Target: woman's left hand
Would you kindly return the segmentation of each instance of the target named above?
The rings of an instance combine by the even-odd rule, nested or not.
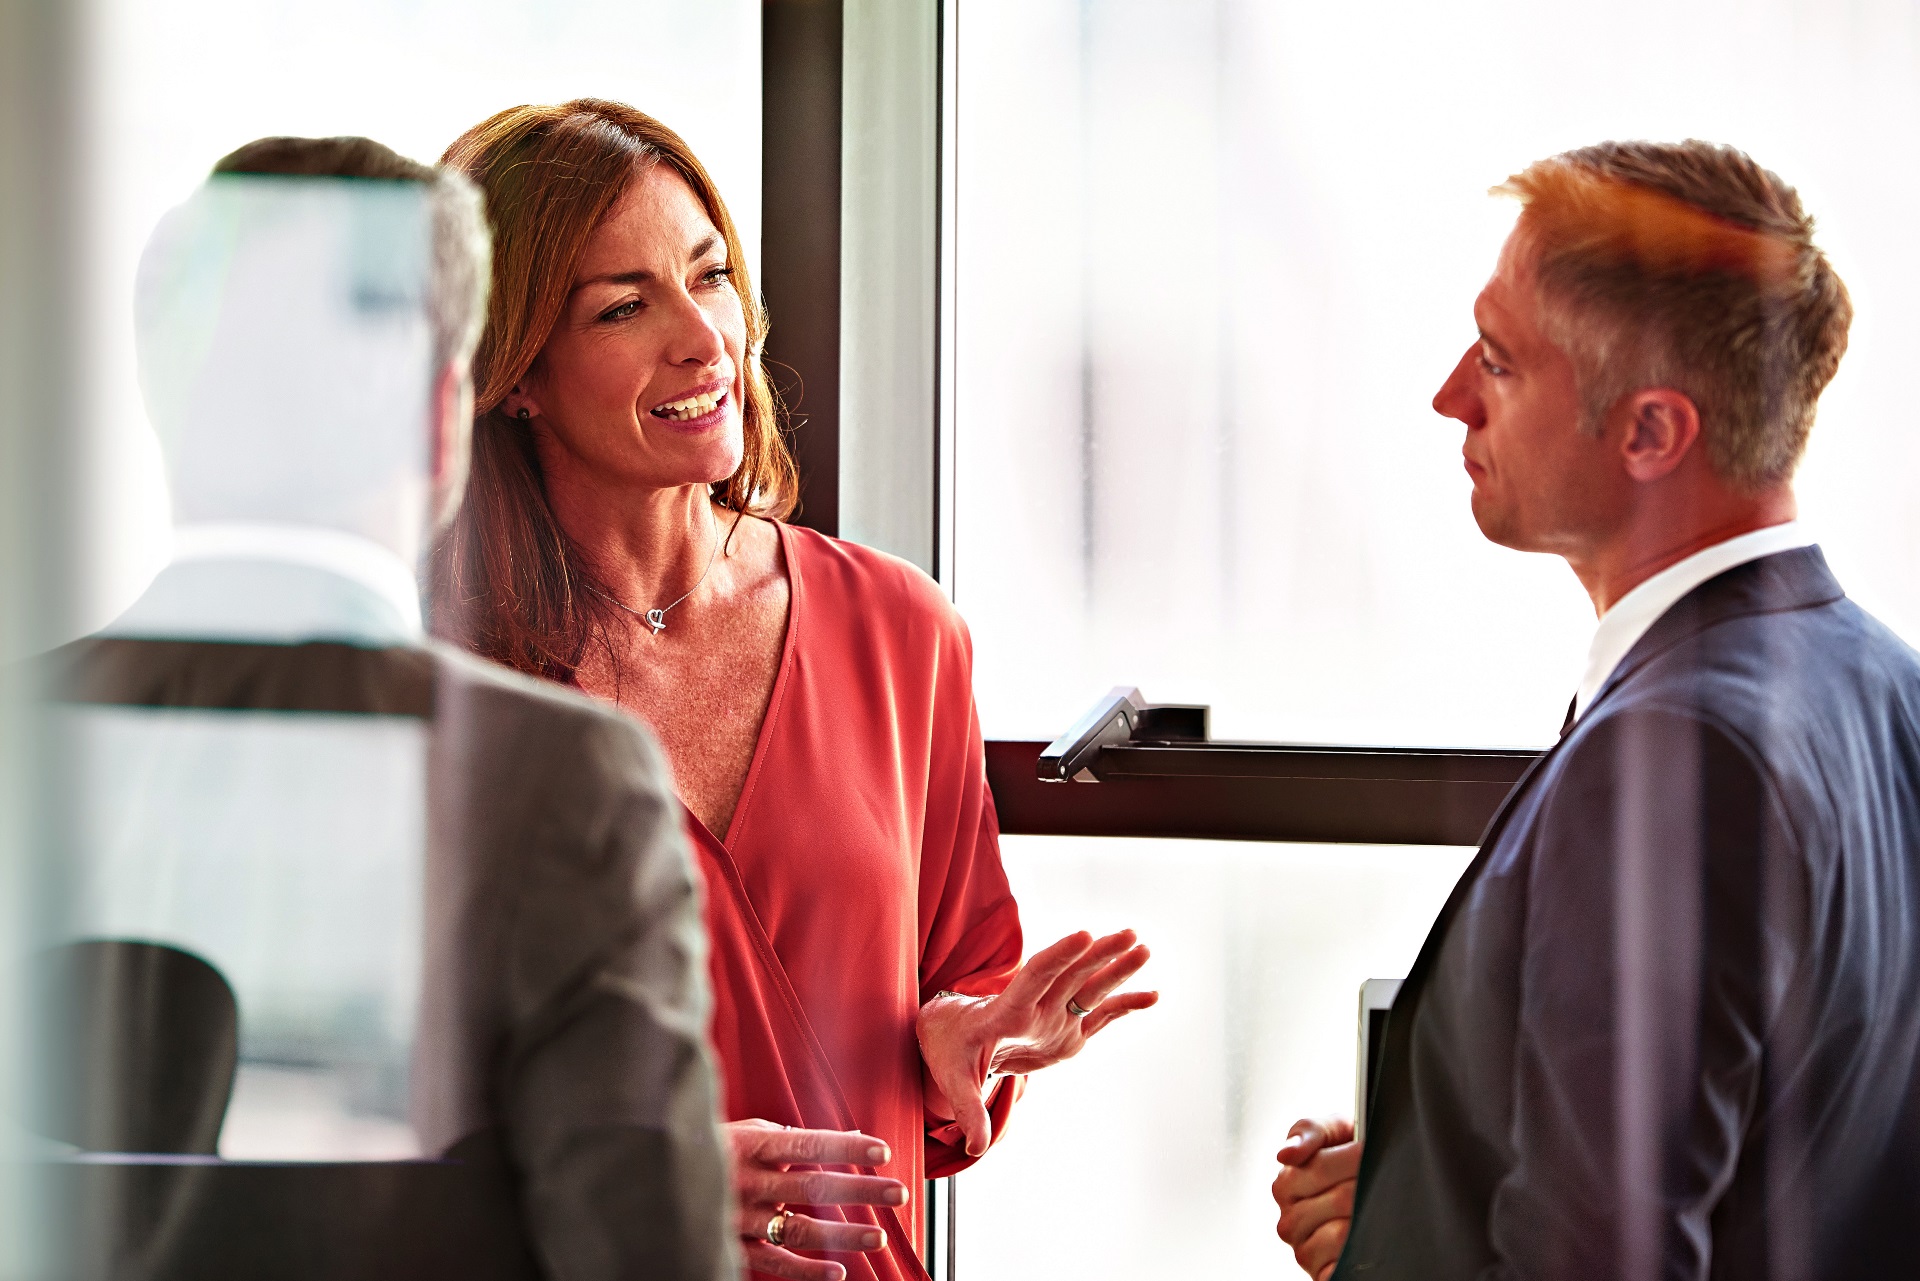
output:
[[[1026,1074],[1075,1056],[1089,1038],[1118,1017],[1157,1003],[1158,992],[1112,993],[1146,963],[1150,953],[1130,929],[1096,940],[1085,931],[1070,935],[1031,957],[999,996],[975,997],[947,994],[930,999],[919,1012],[917,1033],[923,1059],[934,1086],[945,1096],[964,1135],[968,1156],[982,1155],[991,1141],[991,1125],[983,1100],[987,1078],[993,1073]]]

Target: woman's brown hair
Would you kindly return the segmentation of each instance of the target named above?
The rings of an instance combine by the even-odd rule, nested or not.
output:
[[[531,433],[500,407],[543,349],[562,310],[590,236],[645,164],[665,163],[685,181],[724,238],[745,317],[744,457],[734,475],[712,486],[715,503],[736,512],[779,519],[794,509],[797,473],[783,436],[780,410],[760,362],[768,323],[752,287],[738,234],[712,179],[682,139],[663,124],[623,103],[581,98],[558,106],[521,106],[500,112],[466,132],[447,149],[441,164],[463,172],[482,189],[493,234],[493,273],[486,325],[474,358],[475,410],[472,469],[465,504],[432,555],[434,630],[507,667],[570,682],[589,643],[613,622],[612,608],[598,594],[593,570],[563,532],[549,504]]]

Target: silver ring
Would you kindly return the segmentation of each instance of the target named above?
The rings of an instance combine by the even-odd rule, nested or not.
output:
[[[1076,999],[1070,997],[1067,1002],[1067,1011],[1076,1018],[1083,1018],[1089,1015],[1092,1011],[1079,1005]]]
[[[771,1217],[765,1229],[764,1236],[767,1243],[776,1246],[783,1245],[787,1221],[796,1216],[792,1211],[782,1210]]]

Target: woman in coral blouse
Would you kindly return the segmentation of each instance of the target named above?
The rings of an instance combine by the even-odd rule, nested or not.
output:
[[[682,141],[658,122],[618,103],[587,100],[504,111],[461,136],[443,158],[483,187],[496,236],[489,321],[475,358],[474,472],[461,519],[435,557],[438,624],[487,657],[618,702],[651,723],[668,754],[706,882],[715,1000],[713,1039],[722,1072],[747,1262],[753,1273],[804,1280],[925,1278],[906,1189],[966,1167],[994,1142],[1026,1074],[1069,1057],[1111,1020],[1154,1003],[1152,992],[1115,993],[1148,956],[1131,934],[1069,936],[1022,963],[1020,921],[1000,863],[964,625],[934,583],[903,561],[781,522],[794,505],[795,475],[759,359],[766,328],[733,225],[710,178]]]

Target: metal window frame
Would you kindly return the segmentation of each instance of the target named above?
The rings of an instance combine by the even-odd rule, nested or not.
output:
[[[764,355],[770,379],[791,413],[793,447],[801,478],[801,505],[794,522],[834,536],[840,532],[840,424],[843,12],[842,0],[762,0],[762,195],[760,291],[772,321]]]
[[[962,0],[764,0],[763,275],[772,322],[768,351],[778,373],[792,372],[804,500],[801,522],[903,556],[954,591],[955,385],[959,68]],[[1469,845],[1536,752],[1142,740],[1106,743],[1075,785],[1055,786],[1037,772],[1047,744],[988,742],[987,769],[1004,833],[1178,837],[1267,841]]]

